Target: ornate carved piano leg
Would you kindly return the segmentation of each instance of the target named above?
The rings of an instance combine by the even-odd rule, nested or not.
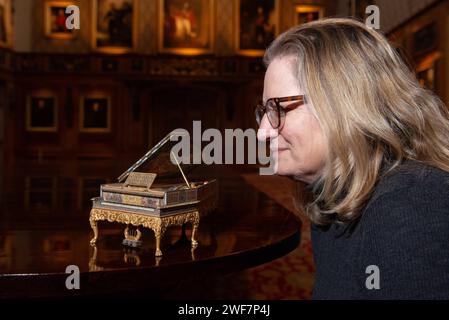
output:
[[[192,248],[196,248],[198,246],[198,242],[196,241],[195,237],[199,224],[199,218],[195,218],[193,222],[192,223],[192,229],[191,240],[191,244]]]
[[[93,246],[95,245],[98,238],[98,229],[97,222],[94,218],[90,217],[89,221],[94,234],[94,236],[90,241],[90,245]]]
[[[161,234],[159,230],[155,233],[156,241],[156,247],[155,256],[162,256],[162,251],[160,250],[160,246]]]
[[[161,239],[165,231],[165,226],[161,224],[157,226],[155,231],[156,243],[156,249],[155,256],[158,257],[162,256],[162,252],[160,248],[160,245]]]

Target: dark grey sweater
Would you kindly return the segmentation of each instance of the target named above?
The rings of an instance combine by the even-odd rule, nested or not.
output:
[[[407,161],[396,169],[380,180],[375,189],[373,195],[363,210],[362,216],[354,226],[350,228],[335,224],[326,230],[312,226],[312,242],[316,267],[316,277],[313,299],[449,299],[449,173],[413,161]],[[368,289],[365,284],[369,276],[369,284],[375,283],[373,271],[366,268],[371,265],[378,266],[379,284],[380,289]]]

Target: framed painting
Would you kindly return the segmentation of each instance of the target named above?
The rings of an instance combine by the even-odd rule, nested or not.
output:
[[[71,1],[44,1],[44,33],[46,37],[56,39],[73,39],[76,34],[76,29],[68,29],[66,26],[66,20],[70,13],[66,13],[65,11],[68,6],[76,4]]]
[[[12,28],[11,17],[11,0],[0,0],[0,47],[9,47],[11,44],[11,32]]]
[[[299,25],[317,20],[322,19],[324,16],[324,7],[312,5],[297,5],[295,6],[294,15],[294,23],[295,25]]]
[[[85,96],[81,98],[79,120],[80,132],[106,133],[111,131],[111,117],[110,98],[105,96]]]
[[[268,0],[264,1],[256,0],[237,0],[236,9],[236,46],[238,54],[249,56],[262,56],[265,50],[274,39],[279,31],[279,0]]]
[[[56,132],[58,128],[58,121],[57,102],[55,96],[51,95],[35,94],[37,95],[29,95],[27,98],[26,113],[26,130],[34,132]]]
[[[135,48],[137,27],[136,10],[137,0],[93,0],[93,18],[92,46],[94,50],[106,53],[118,54],[132,51]]]
[[[214,0],[159,0],[159,41],[158,45],[160,53],[170,53],[182,55],[191,55],[208,54],[213,52],[214,40]]]

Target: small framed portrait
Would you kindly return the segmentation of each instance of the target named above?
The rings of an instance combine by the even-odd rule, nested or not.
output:
[[[297,5],[295,6],[294,15],[294,23],[295,25],[299,25],[317,20],[322,19],[324,16],[324,7],[312,5]]]
[[[132,51],[135,48],[137,27],[136,10],[137,0],[93,0],[93,18],[92,46],[94,50],[106,53],[118,54]]]
[[[106,133],[111,131],[111,117],[110,98],[105,96],[85,96],[81,98],[79,120],[80,132]]]
[[[249,56],[262,56],[265,50],[274,39],[279,31],[279,0],[268,0],[264,1],[256,0],[237,0],[236,11],[236,46],[238,54]]]
[[[71,5],[74,5],[75,3],[71,1],[44,1],[44,32],[46,37],[56,39],[73,39],[76,34],[76,29],[69,29],[66,27],[66,23],[67,17],[72,13],[66,13],[66,8]]]
[[[159,51],[163,53],[171,53],[183,55],[195,55],[212,53],[214,44],[214,0],[159,0]]]
[[[9,47],[11,44],[11,32],[12,28],[11,21],[11,0],[0,0],[0,47]]]
[[[39,94],[33,94],[27,96],[26,112],[26,131],[43,132],[56,132],[58,129],[58,118],[57,101],[55,95]]]

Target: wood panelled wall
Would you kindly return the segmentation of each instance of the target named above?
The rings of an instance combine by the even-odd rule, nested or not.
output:
[[[449,63],[448,59],[449,55],[448,31],[449,21],[449,1],[437,1],[425,10],[402,24],[389,33],[389,38],[397,47],[403,53],[411,67],[416,73],[424,85],[438,94],[446,104],[449,104]]]
[[[85,192],[85,185],[114,180],[117,176],[171,130],[179,127],[191,129],[193,120],[202,120],[202,130],[212,127],[222,130],[226,128],[247,128],[255,126],[254,107],[262,95],[264,68],[259,58],[231,57],[171,57],[52,54],[20,54],[2,50],[0,56],[3,79],[1,86],[4,100],[5,126],[4,146],[5,156],[5,192],[17,196],[16,190],[27,190],[33,177],[56,177],[56,182],[51,184],[59,195],[55,210],[61,210],[67,202],[62,197],[70,199]],[[28,97],[42,94],[56,97],[58,129],[54,132],[34,132],[27,130],[26,123]],[[84,132],[80,130],[80,110],[83,96],[108,96],[111,106],[111,130],[107,132]],[[83,197],[77,208],[85,208],[89,200]],[[91,197],[98,193],[97,188],[91,188]],[[18,195],[23,199],[29,196]]]
[[[0,112],[4,117],[4,134],[1,143],[4,152],[2,195],[6,202],[20,201],[30,216],[39,211],[55,212],[69,210],[68,203],[81,210],[89,207],[89,196],[98,195],[98,185],[103,181],[114,181],[117,176],[172,129],[179,127],[192,127],[192,120],[202,120],[203,127],[230,128],[247,128],[255,126],[253,108],[262,95],[264,68],[259,57],[251,58],[236,55],[236,16],[237,0],[215,0],[214,46],[212,55],[191,57],[159,54],[157,47],[159,0],[137,0],[137,46],[129,55],[109,55],[96,53],[91,46],[93,29],[92,0],[74,0],[81,12],[81,29],[77,37],[71,40],[50,39],[44,35],[44,0],[30,0],[26,3],[33,9],[16,11],[14,17],[16,24],[31,17],[21,17],[22,12],[31,14],[32,23],[20,25],[20,32],[30,34],[22,39],[20,48],[26,48],[26,52],[15,52],[0,48],[0,94],[3,100]],[[26,129],[27,105],[30,95],[53,95],[57,104],[57,128],[55,132],[33,132]],[[82,132],[79,125],[81,104],[84,96],[108,96],[111,107],[111,129],[107,132]],[[335,15],[336,3],[332,1],[279,0],[279,33],[293,25],[295,4],[312,4],[325,6],[326,15]],[[46,203],[39,203],[39,199],[52,198]]]

